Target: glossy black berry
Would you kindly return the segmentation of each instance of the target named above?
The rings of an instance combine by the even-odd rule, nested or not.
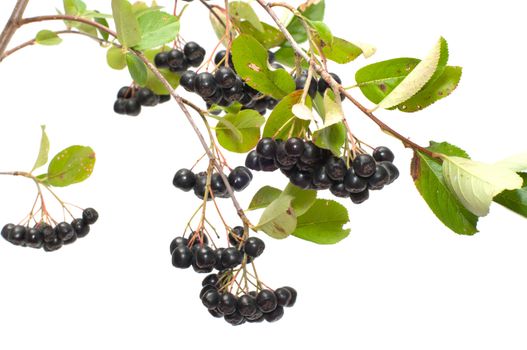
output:
[[[222,51],[218,51],[216,55],[215,54],[214,63],[218,66],[221,62],[223,66],[226,62],[225,61],[226,50],[220,50]],[[232,60],[232,56],[230,52],[229,55],[228,64],[230,67],[234,67]]]
[[[277,299],[277,304],[280,306],[288,307],[292,299],[292,295],[291,291],[287,288],[286,287],[282,287],[275,290],[274,293]]]
[[[377,165],[374,174],[367,179],[368,183],[368,188],[371,190],[379,190],[383,188],[389,181],[389,175],[387,170],[383,166],[379,165]]]
[[[120,99],[120,98],[125,99],[132,97],[134,90],[132,87],[128,86],[122,86],[124,87],[120,88],[117,94],[117,98]]]
[[[217,248],[214,253],[216,257],[216,264],[214,265],[214,269],[221,271],[225,269],[225,268],[223,265],[221,260],[223,252],[226,249],[224,248]]]
[[[285,150],[288,155],[292,157],[299,157],[303,154],[304,150],[304,140],[300,138],[289,138],[285,143]]]
[[[175,238],[174,238],[171,243],[170,246],[170,254],[172,255],[176,247],[181,246],[187,246],[188,242],[188,241],[186,238],[179,236]]]
[[[272,157],[271,159],[259,157],[259,165],[261,170],[265,172],[272,172],[278,169],[278,167],[275,163],[275,161]]]
[[[223,95],[226,100],[232,103],[233,102],[240,101],[244,96],[243,81],[238,77],[236,77],[236,79],[233,84],[230,88],[224,88],[223,91]]]
[[[324,95],[325,91],[329,88],[329,85],[325,80],[321,78],[318,82],[318,92],[322,95]],[[338,84],[342,84],[342,81],[339,76],[334,73],[329,73]]]
[[[229,315],[225,315],[224,317],[225,321],[234,326],[242,325],[242,324],[246,322],[245,319],[246,318],[242,315],[237,311]]]
[[[184,53],[180,50],[176,49],[171,49],[167,54],[167,63],[170,68],[178,68],[184,65],[185,63],[185,57]]]
[[[69,238],[65,240],[61,241],[63,242],[63,245],[68,245],[73,243],[77,241],[78,238],[76,234],[73,235]]]
[[[271,138],[262,138],[258,143],[256,149],[258,156],[262,158],[271,159],[275,156],[276,152],[276,141]]]
[[[113,108],[114,112],[118,114],[124,115],[126,114],[126,110],[127,100],[123,98],[118,98],[115,102]]]
[[[204,285],[199,294],[199,298],[202,299],[208,291],[213,290],[217,291],[217,288],[215,286],[209,285]]]
[[[147,88],[141,88],[137,91],[136,98],[137,98],[139,103],[143,106],[147,106],[151,107],[156,106],[159,102],[159,96],[157,95],[151,90]]]
[[[313,164],[317,163],[320,159],[321,157],[321,153],[320,148],[315,145],[310,141],[304,143],[304,149],[302,155],[300,156],[300,160],[307,164]]]
[[[346,163],[345,162],[342,158],[334,157],[330,157],[326,162],[325,167],[327,175],[333,180],[336,181],[342,181],[347,171]]]
[[[24,239],[26,246],[34,248],[41,248],[43,244],[43,239],[42,232],[36,228],[30,228],[26,230],[26,232],[25,239]]]
[[[195,42],[190,42],[186,43],[184,47],[184,53],[185,57],[189,60],[195,60],[200,59],[204,57],[206,53],[204,49],[198,44]]]
[[[387,161],[389,162],[393,162],[394,158],[394,154],[392,152],[389,148],[384,146],[380,146],[380,147],[375,148],[372,155],[374,159],[378,162]]]
[[[203,287],[207,285],[210,285],[217,288],[219,283],[219,276],[216,274],[210,274],[203,279],[202,284]]]
[[[242,263],[243,257],[243,255],[241,251],[234,247],[229,247],[224,250],[222,254],[221,261],[224,268],[233,268],[237,266]]]
[[[327,174],[326,171],[325,167],[321,167],[317,169],[316,169],[312,176],[312,184],[315,190],[323,190],[328,189],[332,186],[332,181]]]
[[[299,76],[295,78],[296,90],[303,90],[307,82],[307,72],[302,72]],[[317,90],[317,82],[316,80],[313,76],[310,81],[310,85],[308,89],[308,93],[311,98],[314,98],[316,94]]]
[[[203,172],[196,175],[196,180],[193,189],[194,193],[198,198],[202,199],[206,196],[205,195],[207,189],[206,187],[207,181],[207,173]],[[210,196],[208,196],[208,200],[211,200]]]
[[[19,225],[15,225],[9,233],[8,237],[8,241],[13,244],[16,245],[23,245],[24,243],[25,238],[27,229],[25,226]]]
[[[95,209],[91,208],[87,208],[83,210],[82,217],[85,223],[89,224],[87,225],[91,225],[93,224],[97,221],[99,216],[97,211]]]
[[[237,76],[234,72],[230,67],[222,66],[221,65],[216,71],[214,75],[216,82],[221,88],[225,88],[226,89],[231,88],[235,83],[237,79]]]
[[[356,175],[362,177],[367,178],[373,175],[375,171],[376,167],[376,163],[374,158],[367,154],[361,154],[356,157],[353,161],[352,165],[354,169]]]
[[[264,317],[267,322],[275,322],[279,320],[283,317],[284,313],[284,310],[282,306],[277,306],[273,311],[264,314]]]
[[[246,317],[245,318],[247,322],[252,323],[259,323],[264,321],[265,320],[264,315],[261,311],[257,310],[253,315]]]
[[[259,292],[256,298],[256,302],[260,311],[264,312],[262,313],[267,313],[272,312],[276,308],[278,304],[276,295],[271,290],[265,289]]]
[[[204,60],[204,56],[201,56],[191,60],[186,59],[186,62],[188,66],[194,67],[198,67],[202,64]]]
[[[7,224],[2,228],[1,235],[5,240],[8,240],[9,235],[12,231],[15,226],[14,224],[10,223],[8,224]]]
[[[330,191],[334,196],[343,198],[347,198],[350,194],[345,188],[343,182],[333,182],[330,188]]]
[[[383,161],[379,163],[379,165],[385,168],[388,173],[389,180],[388,183],[389,184],[393,183],[399,176],[399,171],[397,167],[392,163],[387,161]]]
[[[162,103],[168,102],[171,98],[171,95],[167,94],[168,95],[159,95],[159,101],[160,105]]]
[[[196,231],[192,231],[189,236],[188,241],[193,247],[197,245],[197,246],[208,245],[209,241],[208,236],[202,232]]]
[[[261,255],[265,249],[265,245],[264,241],[256,237],[250,237],[245,241],[244,246],[244,252],[249,256],[255,258]]]
[[[172,264],[174,267],[181,268],[187,268],[191,266],[193,255],[190,249],[186,246],[177,246],[174,250],[172,254]]]
[[[60,222],[62,223],[57,224],[55,228],[56,233],[58,238],[63,241],[69,239],[75,234],[73,229],[71,225],[69,223],[65,222]]]
[[[302,189],[306,189],[310,188],[312,180],[312,176],[309,172],[301,171],[294,171],[289,177],[290,183]]]
[[[234,190],[239,192],[244,190],[250,183],[252,178],[252,175],[249,169],[243,166],[235,167],[231,172],[228,177],[229,183]]]
[[[90,226],[86,223],[84,219],[80,218],[75,218],[71,223],[71,225],[74,231],[77,238],[82,238],[86,236],[90,231]]]
[[[354,204],[360,204],[364,202],[369,199],[369,190],[367,189],[362,192],[356,193],[352,193],[350,194],[350,198]]]
[[[356,175],[352,167],[346,172],[346,174],[343,181],[344,186],[347,191],[351,193],[359,193],[363,191],[368,187],[368,183],[367,180]]]
[[[58,238],[57,237],[55,229],[51,226],[47,224],[43,223],[42,223],[38,225],[38,228],[42,233],[43,238],[44,242],[51,242]]]
[[[219,173],[213,173],[211,177],[211,189],[214,196],[219,197],[221,198],[226,196],[228,194],[227,192],[227,188],[223,180],[223,179]]]
[[[219,304],[220,299],[220,295],[217,290],[213,290],[211,289],[205,293],[201,299],[203,304],[207,309],[211,310],[216,308]]]
[[[220,295],[220,300],[217,308],[220,311],[225,315],[229,315],[234,313],[236,312],[237,300],[236,296],[230,293],[224,293]]]
[[[291,299],[289,303],[288,307],[293,307],[296,302],[297,296],[297,292],[294,288],[287,286],[286,287],[282,287],[290,291],[291,295]]]
[[[225,315],[221,312],[216,308],[217,309],[208,310],[211,315],[216,318],[223,318],[224,316]],[[187,1],[189,0],[185,0]]]
[[[195,90],[195,80],[197,76],[197,75],[194,71],[188,70],[184,72],[183,72],[180,78],[180,85],[186,90],[190,92],[194,92]]]
[[[48,242],[44,242],[43,247],[44,251],[49,252],[55,251],[59,249],[63,246],[63,241],[61,240],[57,237],[54,238],[54,239]]]
[[[242,239],[244,234],[244,228],[241,226],[235,226],[237,227],[233,227],[229,233],[228,239],[230,244],[234,246],[238,246]]]
[[[250,316],[257,312],[257,306],[256,301],[252,296],[245,294],[241,296],[240,296],[237,301],[237,308],[240,314],[244,316]]]
[[[272,110],[275,108],[279,101],[278,100],[273,98],[269,96],[267,96],[266,99],[267,105],[267,109]]]
[[[199,94],[200,96],[205,98],[210,97],[216,93],[218,87],[215,80],[213,74],[206,72],[202,72],[197,75],[195,79],[195,83],[194,88],[195,88],[195,92]]]
[[[161,68],[168,68],[169,64],[168,65],[169,56],[168,52],[159,52],[159,53],[155,55],[154,60],[156,67]]]
[[[141,112],[141,105],[135,96],[134,98],[130,98],[126,100],[125,101],[125,111],[126,115],[133,116],[138,116]]]
[[[191,170],[183,168],[177,171],[173,179],[173,185],[177,188],[186,192],[190,191],[194,186],[196,182],[196,176]]]
[[[216,263],[216,258],[214,250],[210,247],[205,245],[205,246],[200,247],[196,252],[195,256],[196,260],[196,264],[201,268],[213,268]]]

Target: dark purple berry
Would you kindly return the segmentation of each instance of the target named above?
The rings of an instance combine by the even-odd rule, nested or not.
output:
[[[188,70],[184,72],[183,72],[180,78],[180,85],[186,90],[190,92],[194,92],[195,90],[195,80],[197,76],[197,75],[194,71]]]
[[[289,138],[285,143],[285,150],[288,155],[292,157],[299,157],[303,154],[304,150],[304,140],[299,138]]]
[[[328,189],[332,186],[332,181],[327,174],[325,167],[319,167],[313,174],[312,183],[317,190],[323,190]]]
[[[172,255],[175,249],[180,246],[187,246],[188,242],[188,241],[186,238],[179,236],[175,238],[174,238],[171,243],[170,246],[170,254]]]
[[[304,143],[304,150],[300,158],[304,163],[309,164],[313,164],[317,163],[320,159],[321,157],[321,153],[320,148],[315,145],[310,141]]]
[[[187,42],[184,47],[184,53],[185,57],[189,60],[195,60],[204,57],[206,53],[204,49],[198,44],[197,43],[190,41],[192,42]]]
[[[73,229],[71,225],[69,223],[65,222],[60,222],[55,228],[55,230],[58,238],[62,241],[72,238],[70,237],[75,234]]]
[[[274,311],[277,306],[277,298],[275,294],[271,290],[265,289],[259,292],[256,298],[256,302],[258,306],[259,309],[264,313],[268,313]]]
[[[118,98],[115,102],[113,108],[114,112],[118,114],[124,115],[126,114],[126,110],[127,100],[123,98]]]
[[[184,269],[190,267],[192,262],[193,255],[190,249],[186,246],[177,246],[172,253],[172,265],[175,267]]]
[[[217,288],[219,283],[219,278],[217,274],[210,274],[203,279],[202,284],[203,287],[207,285],[210,285]]]
[[[244,246],[244,250],[247,255],[251,257],[255,258],[261,255],[263,252],[265,248],[265,243],[260,239],[256,237],[250,237],[245,241]]]
[[[91,225],[95,223],[98,219],[99,216],[97,211],[95,209],[91,208],[87,208],[83,210],[82,217],[83,219],[86,224]]]
[[[226,100],[232,103],[233,102],[239,101],[244,97],[243,82],[239,77],[236,77],[236,79],[233,84],[230,88],[224,88],[223,91],[223,95]]]
[[[351,199],[354,204],[360,204],[364,202],[369,199],[369,190],[367,189],[362,192],[356,193],[351,193],[350,196]]]
[[[282,288],[288,289],[291,294],[291,298],[288,305],[286,306],[291,307],[295,305],[297,297],[297,292],[294,288],[287,286]]]
[[[13,244],[16,245],[23,245],[26,235],[27,228],[25,226],[19,225],[15,225],[9,233],[8,237],[8,241]]]
[[[374,174],[367,179],[368,184],[368,188],[371,190],[379,190],[383,188],[389,181],[390,180],[388,172],[383,166],[379,165],[377,165]]]
[[[385,168],[388,173],[389,180],[387,184],[390,184],[394,182],[399,176],[399,171],[396,166],[392,163],[387,161],[383,161],[379,163],[379,165]]]
[[[125,109],[125,111],[126,115],[133,116],[138,116],[141,112],[141,105],[137,99],[138,98],[133,97],[126,100]]]
[[[336,181],[342,181],[347,171],[347,169],[346,164],[342,158],[332,157],[326,161],[325,167],[327,175],[333,180]]]
[[[90,226],[86,223],[84,219],[80,218],[75,218],[71,223],[71,225],[74,231],[77,238],[82,238],[86,236],[90,231]]]
[[[229,183],[234,190],[239,192],[244,190],[250,183],[252,179],[252,174],[248,168],[241,166],[234,168],[231,172],[228,177]]]
[[[224,316],[224,314],[216,308],[217,309],[208,310],[211,315],[216,318],[223,318]]]
[[[347,198],[350,194],[346,189],[343,183],[344,182],[333,182],[333,183],[330,188],[330,191],[334,196],[343,198]]]
[[[41,248],[43,244],[43,239],[42,232],[36,228],[30,228],[26,230],[26,232],[25,239],[24,239],[26,246],[34,248]]]
[[[44,242],[51,242],[58,238],[57,237],[56,232],[53,227],[45,223],[40,223],[42,224],[38,224],[38,228],[42,233],[43,238]]]
[[[162,103],[168,102],[171,98],[171,95],[167,94],[168,95],[159,95],[159,101],[160,105]]]
[[[376,164],[375,159],[371,156],[367,154],[361,154],[356,157],[353,161],[352,165],[356,175],[362,177],[367,178],[373,175],[376,169]]]
[[[173,179],[173,185],[177,188],[187,192],[194,188],[194,186],[196,182],[196,177],[194,173],[190,170],[188,169],[181,169],[176,172],[176,173]]]
[[[222,51],[218,51],[216,55],[215,54],[214,62],[217,66],[218,65],[221,63],[222,65],[226,65],[226,62],[230,67],[234,67],[231,53],[229,53],[229,55],[228,62],[225,61],[226,50],[220,50]]]
[[[156,106],[159,102],[159,96],[155,94],[154,93],[153,91],[147,88],[141,88],[136,92],[136,97],[139,103],[143,106],[147,106],[151,107]]]
[[[310,188],[312,180],[312,176],[309,172],[299,171],[295,171],[290,175],[289,179],[292,184],[303,189],[307,189]]]
[[[229,247],[224,250],[222,254],[221,261],[224,268],[233,268],[237,266],[242,263],[243,257],[243,255],[241,251],[234,247]]]
[[[343,183],[346,190],[351,193],[359,193],[363,191],[368,187],[368,183],[367,180],[356,175],[353,169],[354,168],[349,168],[344,178]]]
[[[234,313],[236,312],[237,300],[236,296],[230,293],[225,293],[221,294],[219,303],[217,308],[220,311],[225,315],[229,315]]]
[[[223,251],[226,249],[224,248],[217,248],[214,253],[216,257],[216,263],[214,267],[215,270],[221,271],[225,269],[225,268],[222,263],[221,258],[222,260]]]
[[[252,296],[245,294],[238,298],[237,304],[237,308],[240,314],[247,317],[253,315],[257,310],[257,306],[256,301]]]
[[[285,287],[281,287],[281,288],[276,289],[274,293],[275,293],[277,300],[277,304],[280,306],[285,306],[283,307],[291,306],[289,305],[292,299],[292,294],[290,290]]]
[[[307,82],[307,72],[301,72],[303,73],[299,76],[295,78],[296,90],[303,90]],[[315,78],[311,76],[311,81],[308,89],[308,93],[311,98],[314,98],[316,94],[317,90],[317,82]]]
[[[195,255],[196,261],[197,266],[201,268],[213,268],[216,263],[216,258],[214,250],[210,247],[206,245],[204,245],[197,250]]]
[[[210,310],[214,309],[218,306],[220,299],[220,295],[217,290],[208,290],[201,299],[203,304],[206,308]]]
[[[242,315],[237,311],[233,313],[228,315],[225,315],[224,317],[225,321],[234,326],[242,325],[242,324],[246,322],[244,316]]]
[[[258,156],[262,158],[271,159],[275,156],[276,152],[276,141],[271,138],[262,138],[258,143],[256,149]]]
[[[54,239],[48,242],[44,242],[43,247],[44,251],[49,252],[55,251],[59,249],[63,246],[63,241],[61,240],[57,237],[54,238]]]
[[[394,159],[394,155],[391,150],[387,147],[383,146],[378,146],[380,147],[375,148],[372,155],[374,159],[378,162],[387,161],[392,163]]]
[[[271,159],[259,157],[259,165],[261,170],[265,172],[272,172],[278,169],[277,164],[276,166],[275,161],[272,157]]]
[[[284,313],[284,310],[282,306],[277,306],[273,311],[264,314],[264,317],[267,322],[275,322],[279,320],[283,317]]]
[[[185,56],[181,50],[175,49],[173,49],[167,52],[167,63],[170,68],[178,68],[182,67],[185,63]]]
[[[230,67],[222,66],[221,65],[216,71],[214,75],[216,82],[221,88],[228,89],[232,87],[233,87],[236,82],[237,78],[237,76],[234,72]]]
[[[215,80],[213,74],[206,72],[202,72],[197,75],[195,79],[195,83],[194,88],[196,93],[200,95],[201,97],[205,98],[213,96],[217,91],[218,87]]]
[[[229,233],[228,238],[230,244],[234,246],[238,246],[242,239],[244,235],[244,228],[241,226],[235,226],[237,227],[233,227]]]
[[[157,68],[168,68],[168,64],[169,56],[168,52],[160,52],[154,56],[154,62]]]
[[[318,82],[318,92],[322,95],[324,95],[325,91],[329,88],[329,85],[325,80],[321,78]],[[334,73],[329,73],[338,84],[342,84],[342,81],[339,76]]]
[[[120,88],[117,94],[117,98],[120,99],[126,99],[132,97],[134,90],[132,87],[128,86],[122,86],[124,87]]]
[[[14,224],[10,223],[8,224],[7,224],[2,228],[1,235],[5,240],[8,240],[9,235],[12,231],[15,226]]]

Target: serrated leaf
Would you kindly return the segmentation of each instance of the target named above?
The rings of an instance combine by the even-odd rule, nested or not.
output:
[[[344,229],[343,226],[349,222],[349,216],[345,207],[334,201],[322,199],[317,199],[308,211],[297,217],[297,226],[295,230],[292,234],[298,238],[313,242],[319,244],[334,244],[339,242],[349,235],[351,229]]]
[[[126,56],[122,49],[114,46],[111,46],[107,51],[106,57],[109,67],[116,70],[120,70],[124,69],[127,65]]]
[[[477,227],[478,217],[473,214],[466,209],[449,189],[445,182],[443,177],[441,164],[436,160],[422,153],[416,152],[412,161],[412,174],[415,186],[432,211],[441,222],[453,231],[459,234],[470,235],[474,234],[478,232]],[[445,142],[441,143],[431,142],[428,149],[433,152],[448,155],[468,158],[468,154],[460,148]]]
[[[269,186],[265,186],[260,188],[253,197],[251,201],[247,210],[252,211],[250,210],[255,210],[265,208],[278,198],[282,192],[282,191],[276,188]]]
[[[264,94],[269,95],[277,99],[282,99],[289,93],[295,89],[295,83],[293,79],[285,70],[281,69],[271,71],[268,67],[268,52],[255,38],[242,34],[235,39],[232,44],[232,52],[234,65],[238,74],[241,76],[246,83]]]
[[[282,32],[276,28],[266,23],[260,22],[263,28],[263,32],[258,31],[252,24],[247,21],[243,21],[238,24],[239,29],[241,33],[251,36],[263,45],[267,49],[280,46],[286,41],[286,39]]]
[[[133,11],[132,5],[126,0],[112,0],[112,12],[117,32],[119,42],[126,47],[133,47],[141,41],[141,34],[138,21]]]
[[[517,154],[516,155],[509,157],[506,158],[495,163],[495,165],[501,166],[514,171],[519,172],[527,170],[527,152],[523,153]]]
[[[513,190],[507,190],[497,195],[494,199],[495,202],[522,216],[527,217],[527,174],[523,173],[517,174],[522,177],[523,181],[523,187],[519,189]]]
[[[147,80],[145,86],[151,90],[155,93],[159,95],[166,95],[170,93],[165,87],[150,70],[147,69]],[[163,76],[170,84],[175,90],[179,85],[179,75],[173,72],[168,69],[158,69]],[[156,54],[164,50],[165,52],[171,48],[165,47],[163,48],[153,49],[144,51],[144,54],[150,62],[154,62],[154,58]]]
[[[452,156],[444,156],[442,169],[445,181],[450,190],[453,191],[459,200],[469,211],[478,216],[484,216],[488,214],[491,202],[496,195],[506,190],[514,190],[522,187],[523,182],[522,178],[513,171],[501,166],[482,163],[463,158]]]
[[[48,30],[42,30],[37,33],[35,40],[35,42],[41,45],[51,46],[61,44],[62,40],[55,32]]]
[[[272,237],[278,239],[283,239],[290,235],[295,230],[297,221],[295,212],[291,206],[291,202],[294,198],[290,196],[280,196],[270,204],[269,204],[262,214],[258,224],[255,228],[256,230],[260,230]]]
[[[340,156],[342,152],[341,151],[346,139],[346,127],[341,121],[340,123],[334,124],[328,127],[325,127],[314,132],[313,135],[313,141],[318,147],[330,150],[335,156]]]
[[[298,10],[304,18],[314,21],[322,21],[324,17],[325,7],[325,0],[308,0],[303,4],[299,6]],[[305,42],[308,38],[307,34],[303,25],[301,19],[295,16],[287,26],[287,30],[291,33],[296,42],[300,43]]]
[[[314,119],[311,109],[312,108],[305,105],[305,104],[300,102],[294,105],[293,104],[292,111],[293,115],[300,119],[308,121],[310,121]]]
[[[280,196],[287,196],[292,198],[291,205],[297,217],[304,214],[306,212],[312,207],[315,202],[318,193],[314,190],[310,190],[302,189],[292,184],[288,184]]]
[[[174,40],[177,36],[179,32],[180,24],[179,20],[174,16],[162,11],[149,11],[138,17],[138,21],[141,32],[141,41],[133,47],[138,50],[144,50],[154,48],[165,44]]]
[[[91,175],[96,160],[94,151],[90,147],[74,145],[76,146],[71,146],[58,153],[51,161],[48,167],[47,182],[51,185],[57,187],[63,187],[84,181]]]
[[[293,106],[300,101],[303,90],[299,90],[291,93],[282,99],[273,110],[265,125],[263,133],[263,137],[273,137],[279,139],[287,139],[291,134],[291,137],[299,136],[306,131],[310,123],[309,121],[303,120],[296,117],[295,116],[292,111]],[[310,107],[311,103],[309,96],[306,100],[306,104]]]
[[[418,63],[416,67],[404,78],[402,82],[395,87],[375,108],[390,108],[398,105],[408,100],[423,88],[432,78],[435,74],[439,66],[441,69],[441,63],[445,56],[444,51],[447,50],[446,45],[446,41],[441,37],[429,53],[425,59]]]
[[[216,126],[216,136],[221,146],[226,149],[232,152],[245,153],[254,148],[260,139],[260,127],[265,123],[265,118],[256,111],[251,109],[247,109],[235,114],[229,113],[222,118],[220,120]],[[230,127],[229,128],[225,122],[229,123]],[[234,126],[235,130],[232,129]]]
[[[229,2],[229,13],[234,19],[239,21],[243,20],[247,20],[252,26],[260,32],[264,32],[264,28],[257,15],[253,9],[251,5],[246,2],[238,1]]]
[[[147,69],[145,64],[136,56],[134,54],[128,53],[126,56],[126,63],[130,74],[132,78],[138,85],[143,86],[146,84],[148,75],[147,74]]]
[[[357,46],[350,42],[338,37],[333,37],[332,43],[329,43],[324,41],[319,38],[318,43],[321,48],[322,46],[322,52],[326,58],[340,64],[345,64],[350,62],[354,60],[358,57],[363,53],[361,49]],[[315,53],[319,53],[316,50]]]
[[[41,139],[38,156],[30,173],[31,173],[35,170],[46,164],[48,160],[49,150],[50,146],[49,139],[45,131],[45,125],[41,125]]]

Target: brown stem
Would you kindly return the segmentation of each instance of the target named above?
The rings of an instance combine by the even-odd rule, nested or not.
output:
[[[379,119],[370,111],[348,93],[341,84],[338,84],[328,72],[320,65],[309,58],[285,27],[276,14],[271,8],[273,4],[269,4],[264,0],[256,0],[272,18],[293,48],[295,52],[308,62],[312,62],[315,71],[329,84],[331,88],[341,91],[348,100],[349,100],[360,110],[382,129],[401,141],[405,147],[408,147],[426,154],[432,157],[436,157],[437,155],[405,137],[390,127]]]
[[[208,8],[208,9],[213,15],[222,25],[224,27],[226,27],[226,25],[222,19],[219,16],[216,12],[215,9],[204,0],[200,0],[200,1],[204,6]]]
[[[27,24],[46,21],[52,21],[56,20],[67,21],[72,21],[86,24],[96,28],[111,35],[112,37],[117,38],[117,33],[113,31],[107,27],[95,21],[80,17],[76,16],[66,15],[47,15],[45,16],[40,16],[27,18],[19,20],[19,27]]]
[[[17,0],[11,15],[6,24],[3,31],[0,35],[0,56],[2,56],[15,32],[21,26],[20,21],[27,6],[29,0]]]

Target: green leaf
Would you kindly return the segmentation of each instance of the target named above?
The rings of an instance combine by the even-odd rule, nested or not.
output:
[[[443,73],[434,81],[426,85],[423,89],[408,100],[397,106],[398,109],[403,112],[413,112],[421,110],[429,106],[439,100],[450,95],[457,87],[461,78],[462,72],[462,67],[447,66],[443,71]]]
[[[326,58],[340,64],[345,64],[350,62],[354,60],[362,54],[362,50],[357,46],[343,39],[337,37],[333,37],[333,41],[330,43],[325,42],[319,38],[318,43],[322,48],[322,51]]]
[[[247,109],[235,114],[229,113],[219,121],[216,127],[216,136],[220,145],[231,152],[246,153],[255,147],[260,138],[260,127],[265,123],[265,118],[256,111],[251,109]],[[228,122],[228,126],[225,122]]]
[[[441,75],[448,58],[448,50],[445,38],[440,38],[424,60],[420,61],[410,73],[378,104],[376,108],[389,108],[394,107],[408,100],[418,92],[430,81],[438,74]]]
[[[255,229],[260,230],[272,237],[278,239],[283,239],[290,235],[295,229],[297,220],[296,215],[291,205],[293,197],[285,195],[281,195],[269,205],[267,207],[262,214],[259,222]]]
[[[333,44],[334,38],[332,33],[330,29],[324,22],[318,21],[308,21],[308,24],[315,30],[318,35],[319,39],[323,41],[325,45],[329,45],[330,46]]]
[[[263,28],[263,32],[258,31],[252,24],[247,21],[244,21],[240,23],[239,22],[238,26],[242,34],[248,35],[252,37],[262,44],[266,49],[268,49],[282,45],[286,40],[286,39],[282,32],[276,28],[266,23],[260,22]]]
[[[145,14],[145,13],[157,11],[163,8],[163,6],[157,6],[154,1],[151,6],[149,6],[145,3],[140,1],[132,3],[132,10],[135,16],[138,17]]]
[[[138,85],[143,86],[146,84],[148,75],[147,74],[147,69],[144,63],[136,56],[134,54],[128,53],[126,56],[126,61],[128,68],[130,74],[132,78]]]
[[[341,105],[340,101],[336,100],[334,92],[330,89],[327,89],[324,94],[323,102],[324,106],[324,128],[340,122],[344,119],[344,112]]]
[[[133,47],[138,50],[144,50],[157,47],[174,40],[177,36],[179,32],[180,24],[179,20],[176,17],[161,11],[150,11],[152,12],[147,12],[138,17],[138,22],[142,34],[141,41]]]
[[[51,161],[48,167],[47,182],[51,185],[57,187],[62,187],[81,182],[87,179],[91,174],[96,160],[94,151],[89,147],[74,145],[76,146],[71,146],[58,153]]]
[[[77,16],[81,16],[85,13],[87,8],[85,3],[83,1],[79,0],[63,0],[64,10],[67,15]]]
[[[287,139],[290,134],[291,137],[300,136],[309,128],[310,121],[299,119],[293,114],[292,109],[294,105],[300,102],[303,91],[299,90],[291,93],[281,100],[274,109],[270,116],[269,116],[264,128],[263,137],[272,137],[280,139]],[[309,107],[312,103],[308,97],[305,102]]]
[[[275,53],[275,60],[280,63],[286,66],[291,67],[295,67],[295,62],[296,58],[294,49],[290,47],[282,47],[277,51]],[[304,59],[301,59],[301,67],[305,69],[308,69],[309,65]]]
[[[334,155],[339,156],[342,154],[341,150],[345,142],[346,138],[346,129],[344,124],[342,122],[330,125],[329,127],[325,127],[314,132],[313,135],[314,144],[322,148],[330,150]]]
[[[120,48],[113,46],[108,49],[106,57],[109,67],[116,70],[120,70],[124,69],[127,65],[126,55],[121,48]]]
[[[454,194],[450,191],[445,182],[443,177],[441,165],[438,161],[422,153],[416,152],[412,161],[412,174],[415,185],[421,195],[432,211],[440,221],[453,231],[459,234],[470,235],[474,234],[478,232],[477,227],[478,217],[468,211],[458,200]],[[432,152],[461,157],[468,157],[467,153],[459,148],[445,142],[441,143],[431,142],[431,146],[427,148]]]
[[[217,9],[213,8],[209,12],[209,16],[210,22],[215,33],[218,39],[221,40],[222,44],[226,47],[229,45],[229,41],[228,36],[225,36],[226,29],[224,23],[226,23],[226,18],[225,13]],[[234,37],[238,34],[233,27],[231,27],[230,32],[230,37]],[[217,19],[221,19],[221,21]]]
[[[498,194],[506,190],[514,190],[522,187],[523,179],[512,170],[498,165],[486,164],[459,157],[451,156],[444,156],[442,169],[445,181],[450,190],[455,193],[460,202],[470,211],[477,216],[484,216],[488,214],[492,200]]]
[[[35,42],[42,45],[51,46],[61,44],[62,40],[55,32],[48,30],[42,30],[37,33],[35,40]]]
[[[94,17],[94,20],[98,23],[108,28],[109,28],[109,24],[106,18],[100,17]],[[97,29],[99,33],[99,34],[103,40],[108,41],[109,37],[109,34],[103,30]],[[100,15],[99,13],[96,15]]]
[[[45,131],[45,125],[41,125],[41,133],[42,131],[40,146],[38,155],[34,165],[31,171],[31,173],[35,170],[46,164],[48,160],[49,150],[50,145],[48,137]]]
[[[276,188],[269,186],[261,187],[253,197],[251,201],[247,210],[253,210],[260,209],[264,208],[268,206],[275,200],[279,197],[282,191]]]
[[[127,0],[112,0],[112,11],[119,41],[124,47],[133,47],[141,41],[141,34],[138,21],[133,11],[132,6]]]
[[[325,8],[325,4],[324,0],[308,0],[298,8],[299,12],[301,13],[304,18],[314,21],[322,21],[324,17]],[[307,34],[303,25],[301,19],[295,16],[288,25],[286,29],[290,32],[294,39],[299,43],[305,42],[308,38]]]
[[[319,244],[334,244],[339,242],[349,235],[351,229],[344,229],[343,226],[349,222],[349,216],[345,207],[334,201],[322,199],[317,199],[308,211],[302,215],[297,217],[297,226],[295,231],[291,234],[299,238]]]
[[[147,69],[147,80],[144,86],[151,90],[155,93],[159,95],[166,95],[170,93],[165,87],[149,69]],[[179,83],[179,75],[173,72],[168,69],[158,69],[163,76],[170,84],[174,89],[178,87]],[[155,49],[145,51],[144,54],[150,62],[154,62],[154,58],[156,54],[162,51],[166,51],[171,48],[166,47]]]
[[[277,99],[281,99],[295,89],[295,83],[293,79],[284,69],[280,69],[271,71],[268,67],[268,52],[258,41],[250,36],[242,34],[235,39],[232,44],[232,50],[233,60],[237,73],[243,78],[246,83],[264,94],[269,95]]]
[[[312,207],[315,202],[317,194],[316,190],[308,190],[302,189],[292,184],[288,184],[280,196],[287,196],[292,198],[291,205],[297,216],[303,215],[306,212]]]
[[[264,28],[257,15],[250,4],[240,1],[233,1],[229,3],[229,13],[235,20],[240,21],[243,19],[248,21],[252,26],[260,32],[264,32]]]
[[[519,189],[513,190],[507,190],[497,195],[494,199],[495,202],[500,204],[505,207],[527,218],[527,174],[523,173],[517,174],[522,177],[523,181],[523,187]]]

